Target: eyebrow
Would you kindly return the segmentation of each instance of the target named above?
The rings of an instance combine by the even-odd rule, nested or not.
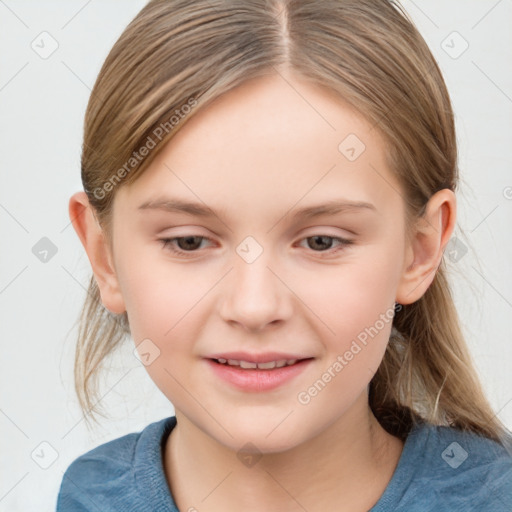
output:
[[[364,210],[376,212],[377,210],[373,204],[362,201],[336,200],[330,200],[321,204],[309,206],[298,209],[288,211],[283,217],[287,215],[292,215],[298,218],[309,219],[324,215],[334,215],[342,212]],[[204,204],[182,200],[175,198],[161,198],[157,199],[149,200],[139,206],[137,210],[161,210],[172,213],[182,213],[205,218],[218,217],[218,215],[210,208]]]

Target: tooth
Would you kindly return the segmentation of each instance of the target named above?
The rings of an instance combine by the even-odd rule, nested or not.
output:
[[[238,366],[244,369],[253,369],[257,368],[262,369],[267,369],[280,368],[289,365],[295,364],[299,360],[295,359],[274,361],[263,363],[258,363],[240,360],[219,358],[216,360],[220,363],[224,364],[227,362],[228,365],[234,366]]]
[[[257,363],[250,362],[244,361],[240,361],[240,367],[243,368],[255,368],[258,366]]]
[[[264,363],[258,363],[258,368],[263,369],[270,369],[275,368],[276,364],[275,360],[270,362]]]

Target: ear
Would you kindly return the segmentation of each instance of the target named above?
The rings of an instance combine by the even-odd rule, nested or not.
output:
[[[442,189],[433,195],[427,203],[424,215],[418,219],[413,228],[406,250],[406,255],[403,273],[397,291],[396,302],[403,304],[410,304],[420,299],[424,294],[434,279],[437,270],[441,262],[444,250],[451,236],[455,226],[456,214],[456,201],[455,194],[450,189]]]
[[[106,237],[96,217],[85,192],[76,192],[69,200],[69,215],[74,228],[85,249],[92,267],[93,272],[100,291],[102,303],[110,312],[119,314],[123,313],[126,309],[114,267],[112,263],[113,259]]]

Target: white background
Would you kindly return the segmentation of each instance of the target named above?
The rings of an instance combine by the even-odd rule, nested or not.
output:
[[[90,91],[104,58],[127,24],[144,5],[144,1],[85,0],[45,1],[0,0],[0,152],[1,158],[0,225],[1,232],[0,273],[1,354],[0,359],[0,512],[53,511],[63,472],[75,457],[106,441],[143,428],[151,422],[173,414],[173,408],[148,377],[143,366],[133,357],[131,344],[116,357],[112,371],[105,375],[102,403],[111,416],[98,429],[88,433],[74,395],[72,369],[78,316],[90,275],[89,261],[68,219],[68,196],[81,189],[80,162],[83,118]],[[457,262],[451,263],[457,302],[471,351],[491,402],[500,418],[512,428],[512,347],[509,320],[512,314],[512,139],[512,57],[512,0],[418,0],[403,2],[439,61],[451,94],[457,119],[462,184],[459,194],[459,237],[469,251]],[[48,31],[60,46],[48,59],[41,59],[30,46],[42,31]],[[42,237],[50,238],[58,252],[44,264],[31,251]],[[59,457],[45,470],[31,458],[34,450],[49,461],[53,450],[40,442],[50,443]],[[464,39],[470,47],[456,59],[452,57],[463,49]]]

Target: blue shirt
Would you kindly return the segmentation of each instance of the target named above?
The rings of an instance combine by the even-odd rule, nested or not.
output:
[[[392,478],[378,502],[369,512],[512,512],[512,454],[505,448],[489,439],[449,427],[439,427],[424,422],[414,426],[406,439],[401,456]],[[176,417],[172,416],[150,424],[140,432],[126,435],[96,447],[73,461],[64,474],[58,497],[57,512],[179,512],[169,489],[163,467],[163,450],[168,436],[176,423]]]

